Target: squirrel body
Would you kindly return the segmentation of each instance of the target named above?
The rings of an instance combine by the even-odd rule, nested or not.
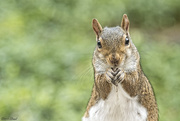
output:
[[[103,29],[97,20],[93,18],[93,28],[96,35],[97,46],[94,52],[93,58],[94,76],[94,82],[92,94],[90,99],[85,113],[81,121],[158,121],[158,110],[156,101],[152,87],[150,83],[144,74],[141,67],[140,62],[140,56],[137,50],[130,37],[129,30],[129,20],[126,14],[124,14],[122,19],[121,26],[113,27],[110,28],[106,27]]]
[[[136,97],[130,97],[122,87],[119,83],[118,87],[117,87],[113,85],[112,86],[111,92],[109,94],[106,100],[100,99],[97,104],[94,105],[89,111],[89,118],[84,118],[83,121],[146,121],[147,115],[147,111],[143,106],[138,103],[138,98]],[[138,112],[141,116],[139,116],[137,114]]]

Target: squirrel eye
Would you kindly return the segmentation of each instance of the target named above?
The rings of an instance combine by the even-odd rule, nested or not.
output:
[[[102,48],[101,42],[98,40],[97,43],[98,48]]]
[[[125,39],[125,45],[128,45],[129,43],[129,38],[127,36]]]

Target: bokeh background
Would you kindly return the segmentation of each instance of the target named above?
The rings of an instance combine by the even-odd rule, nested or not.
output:
[[[126,13],[130,20],[130,33],[133,40],[141,55],[141,63],[144,71],[154,87],[158,104],[160,121],[180,121],[180,29],[180,0],[151,0],[147,1],[143,0],[57,0],[1,0],[0,3],[0,121],[4,118],[17,118],[17,121],[80,121],[90,97],[93,81],[93,71],[91,63],[93,51],[96,45],[95,38],[91,23],[93,18],[97,18],[103,27],[106,26],[110,27],[120,25],[123,13]]]

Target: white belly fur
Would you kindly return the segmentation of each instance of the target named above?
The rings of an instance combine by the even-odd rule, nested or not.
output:
[[[95,105],[90,108],[89,113],[89,117],[87,118],[83,117],[82,120],[83,121],[146,121],[147,117],[147,112],[145,107],[138,103],[137,98],[138,97],[130,97],[129,94],[126,93],[120,84],[119,83],[118,87],[112,86],[112,89],[107,99],[106,100],[102,100],[102,99]]]

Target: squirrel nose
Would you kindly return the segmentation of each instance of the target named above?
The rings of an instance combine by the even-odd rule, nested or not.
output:
[[[119,64],[119,60],[120,60],[119,54],[111,54],[109,58],[110,63],[115,66],[117,66]]]

